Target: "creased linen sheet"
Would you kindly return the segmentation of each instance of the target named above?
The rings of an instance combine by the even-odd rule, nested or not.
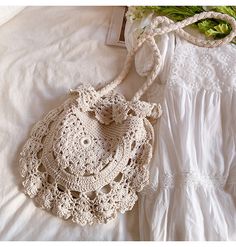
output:
[[[80,83],[97,85],[114,79],[121,69],[127,52],[124,48],[109,46],[105,44],[106,37],[112,12],[112,7],[27,7],[13,19],[0,27],[0,143],[0,240],[139,240],[138,203],[130,213],[120,214],[117,219],[105,225],[88,226],[84,227],[64,221],[41,209],[36,207],[33,201],[22,193],[21,179],[18,165],[19,153],[34,123],[41,119],[48,111],[62,103],[69,89],[75,89]],[[131,96],[142,83],[142,78],[138,77],[133,70],[129,77],[121,88],[127,97]]]

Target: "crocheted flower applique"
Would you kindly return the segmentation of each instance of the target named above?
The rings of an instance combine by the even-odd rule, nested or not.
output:
[[[91,86],[84,87],[86,86],[82,85],[77,88],[78,89],[72,90],[70,90],[70,94],[75,95],[77,104],[81,111],[85,112],[94,109],[94,107],[98,99],[99,99],[99,95],[95,89]]]
[[[162,113],[160,104],[151,103],[140,101],[133,101],[135,102],[129,101],[131,102],[120,102],[119,104],[113,105],[113,112],[112,110],[113,116],[113,120],[117,123],[121,123],[125,120],[126,120],[128,116],[136,116],[140,118],[146,118],[146,116],[149,120],[154,121],[161,116]]]
[[[80,110],[84,112],[91,111],[95,113],[95,117],[102,123],[107,125],[114,121],[121,124],[124,120],[126,120],[128,116],[136,116],[142,118],[147,117],[150,121],[154,121],[161,116],[162,113],[160,104],[150,103],[142,101],[127,101],[124,96],[113,91],[106,96],[100,97],[97,91],[91,86],[87,87],[82,86],[77,89],[71,92],[76,94],[76,101]]]

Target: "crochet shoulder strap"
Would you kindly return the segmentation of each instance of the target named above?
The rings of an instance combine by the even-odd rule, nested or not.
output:
[[[164,16],[159,16],[153,19],[151,23],[145,30],[141,37],[139,39],[137,45],[133,49],[128,52],[123,68],[119,75],[112,81],[99,90],[100,95],[102,96],[108,93],[115,88],[124,80],[128,73],[130,69],[133,60],[136,53],[145,42],[148,44],[153,51],[154,61],[154,65],[151,72],[147,77],[146,80],[140,89],[137,91],[131,101],[137,101],[146,91],[151,85],[156,78],[160,70],[161,55],[158,47],[155,41],[154,37],[157,35],[162,35],[170,32],[174,32],[181,37],[194,44],[198,46],[204,47],[211,48],[217,47],[227,43],[231,42],[236,35],[236,20],[232,17],[228,15],[216,12],[202,12],[179,22],[174,22],[168,18]],[[231,26],[231,32],[225,37],[221,39],[213,40],[205,40],[195,37],[183,30],[183,28],[198,21],[207,18],[211,18],[220,19],[228,22]],[[161,24],[165,24],[160,27],[158,26]]]

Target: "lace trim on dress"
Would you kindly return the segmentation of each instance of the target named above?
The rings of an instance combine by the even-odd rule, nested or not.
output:
[[[208,188],[223,189],[224,189],[225,185],[228,184],[227,176],[225,176],[219,173],[209,174],[211,173],[201,173],[196,171],[190,170],[186,171],[185,171],[174,173],[167,173],[169,172],[160,173],[159,176],[158,181],[155,183],[150,181],[149,185],[145,187],[141,194],[149,196],[158,190],[167,190],[176,188],[180,188],[184,189],[188,188],[193,187],[196,189],[200,187]]]
[[[183,40],[180,40],[177,36],[177,45],[170,70],[170,76],[167,81],[167,86],[174,89],[177,88],[183,88],[190,91],[198,91],[203,89],[209,91],[214,92],[218,92],[236,90],[236,65],[235,60],[236,50],[233,44],[229,44],[221,47],[215,48],[206,48],[195,46],[192,44]]]
[[[192,186],[197,187],[201,186],[206,187],[210,187],[223,188],[225,184],[226,180],[226,177],[222,175],[217,173],[213,174],[206,174],[193,171],[184,171],[186,172],[176,173],[165,173],[159,176],[160,179],[159,186],[164,189],[179,187],[179,186],[183,187],[187,187]]]

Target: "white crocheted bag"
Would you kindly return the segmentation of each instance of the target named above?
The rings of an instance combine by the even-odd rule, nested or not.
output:
[[[181,29],[187,22],[174,23],[165,17],[157,17],[153,22],[151,28],[146,30],[139,40],[138,46],[128,54],[123,70],[116,79],[101,89],[96,91],[92,86],[86,87],[82,86],[70,92],[68,99],[61,105],[51,111],[40,121],[34,125],[29,138],[26,142],[21,153],[20,166],[21,174],[24,179],[23,184],[25,193],[35,200],[41,208],[51,211],[62,218],[71,220],[82,225],[97,223],[105,223],[116,217],[118,211],[122,213],[131,210],[138,198],[137,194],[148,182],[149,177],[148,166],[152,156],[153,132],[152,122],[161,116],[161,106],[156,104],[140,101],[140,97],[154,81],[159,71],[160,53],[154,39],[155,35],[165,33],[174,30],[180,35],[192,42],[202,46],[214,47],[222,44],[217,41],[204,41],[194,40]],[[123,81],[129,70],[134,55],[144,42],[147,42],[153,51],[155,62],[152,70],[146,81],[130,102],[125,97],[115,92],[114,88]],[[209,14],[199,15],[189,19],[187,25],[200,19],[213,16]],[[155,24],[164,22],[170,25],[156,29]],[[217,17],[223,19],[227,18],[218,13]],[[228,21],[233,21],[227,17]]]

